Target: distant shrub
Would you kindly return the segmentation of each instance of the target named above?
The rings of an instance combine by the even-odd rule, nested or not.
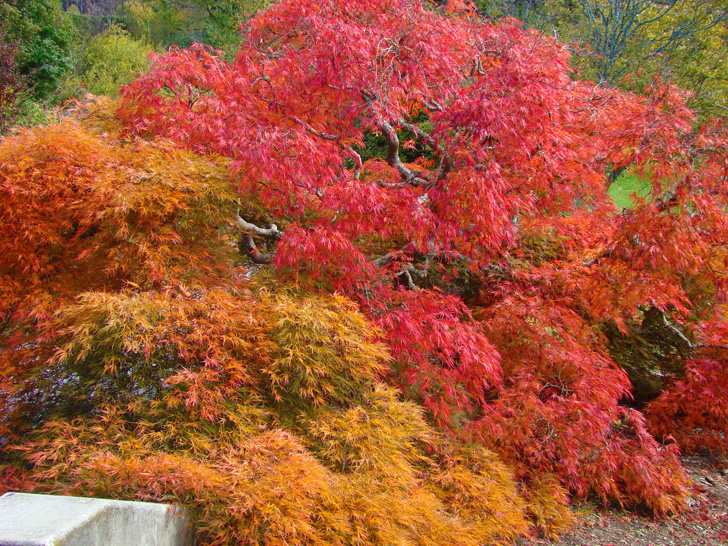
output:
[[[0,28],[0,134],[5,133],[8,128],[13,125],[20,115],[20,108],[27,90],[27,79],[20,73],[18,61],[19,48],[20,44],[18,40],[8,39],[4,28]]]
[[[87,49],[83,52],[79,80],[86,90],[93,94],[98,95],[116,96],[122,86],[128,84],[140,73],[145,71],[149,65],[148,57],[155,51],[151,45],[143,41],[131,37],[129,33],[115,25],[93,38],[90,42]]]

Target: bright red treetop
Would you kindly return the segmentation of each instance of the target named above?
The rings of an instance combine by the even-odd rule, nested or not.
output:
[[[725,300],[726,182],[726,140],[721,125],[692,134],[693,118],[677,89],[656,85],[643,98],[571,78],[567,50],[554,41],[509,21],[498,25],[461,15],[449,15],[414,0],[284,1],[253,20],[235,62],[228,64],[200,45],[160,57],[151,72],[125,90],[120,114],[132,132],[167,136],[197,151],[230,157],[241,202],[239,223],[251,261],[274,264],[280,278],[318,290],[346,293],[384,332],[395,358],[391,378],[421,399],[439,424],[481,439],[510,460],[520,460],[522,476],[534,467],[558,474],[573,491],[615,496],[622,490],[662,511],[672,508],[664,493],[680,481],[660,476],[660,456],[670,469],[677,461],[651,439],[639,414],[617,407],[630,388],[626,376],[614,366],[599,325],[607,322],[628,333],[648,307],[676,315],[678,321],[724,320],[718,310]],[[606,192],[611,174],[632,165],[654,181],[651,195],[620,216]],[[658,465],[635,475],[614,462],[643,453]],[[710,288],[708,299],[695,294],[695,282]]]

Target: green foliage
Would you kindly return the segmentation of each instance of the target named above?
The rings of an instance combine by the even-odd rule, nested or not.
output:
[[[579,77],[607,83],[631,90],[641,91],[657,77],[695,92],[690,103],[703,121],[709,116],[725,116],[728,105],[728,84],[726,77],[727,39],[726,10],[724,6],[711,0],[680,0],[664,3],[635,0],[514,0],[502,1],[478,0],[476,4],[481,14],[491,18],[513,16],[547,34],[555,36],[575,52],[574,62]]]
[[[259,10],[263,9],[271,4],[273,0],[187,0],[186,9],[191,18],[195,16],[201,19],[200,23],[201,29],[206,38],[197,41],[228,51],[235,52],[240,42],[240,28],[250,16]],[[166,5],[176,6],[175,3],[163,0]]]
[[[527,24],[538,27],[542,26],[548,15],[546,7],[547,2],[543,0],[475,0],[474,3],[477,7],[479,13],[483,16],[493,19],[498,19],[504,17],[513,17]]]
[[[60,8],[60,3],[56,1],[36,0],[8,0],[0,4],[0,18],[7,27],[7,38],[20,40],[21,46],[18,58],[20,72],[29,78],[33,95],[37,99],[48,99],[58,90],[64,78],[70,71],[72,64],[70,52],[72,40],[72,29]]]
[[[32,127],[45,126],[50,124],[57,120],[54,114],[54,110],[46,108],[44,103],[29,99],[21,102],[18,106],[18,115],[14,122],[14,126],[27,128]]]
[[[609,187],[608,192],[614,201],[615,206],[620,210],[631,208],[634,202],[633,195],[640,197],[646,197],[649,193],[651,189],[651,185],[650,181],[633,172],[626,170],[619,175],[616,179]]]
[[[20,44],[20,40],[8,38],[4,25],[0,30],[0,134],[4,134],[8,128],[15,124],[20,115],[21,106],[26,99],[27,89],[27,78],[20,73],[18,59]]]
[[[203,43],[226,52],[233,57],[240,42],[239,29],[253,13],[269,5],[269,0],[185,0],[181,2],[164,0],[133,0],[128,2],[123,2],[116,12],[117,19],[137,39],[148,40],[161,46],[177,45],[185,48],[194,43]]]
[[[138,74],[147,70],[149,65],[149,57],[154,51],[153,47],[148,43],[132,38],[128,32],[117,26],[113,26],[102,33],[92,38],[83,52],[79,68],[80,75],[78,79],[85,89],[91,93],[97,95],[116,96],[121,86],[129,84]]]

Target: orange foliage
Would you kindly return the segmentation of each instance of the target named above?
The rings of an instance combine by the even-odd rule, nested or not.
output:
[[[60,316],[58,347],[48,369],[47,385],[63,385],[63,393],[45,393],[33,403],[57,416],[12,449],[30,468],[24,475],[10,469],[3,475],[9,484],[37,491],[183,503],[192,508],[199,540],[206,544],[459,544],[470,546],[513,537],[529,529],[513,477],[493,454],[481,448],[459,448],[457,457],[450,456],[415,404],[398,400],[397,392],[376,382],[388,353],[371,338],[376,333],[346,299],[217,289],[193,295],[151,292],[118,294],[88,293]],[[438,465],[427,454],[427,447],[444,450]],[[85,399],[85,406],[68,407],[71,399]],[[85,417],[69,418],[82,410]]]
[[[200,158],[167,142],[120,141],[114,135],[92,133],[76,121],[68,120],[41,130],[27,130],[0,142],[0,295],[0,402],[6,414],[16,412],[22,403],[15,398],[25,378],[37,376],[49,355],[45,342],[54,337],[55,314],[79,294],[89,290],[112,291],[126,287],[149,288],[175,285],[186,291],[206,281],[230,276],[229,262],[233,252],[229,241],[229,211],[236,201],[228,186],[225,162]],[[3,419],[0,429],[6,429],[7,419]]]

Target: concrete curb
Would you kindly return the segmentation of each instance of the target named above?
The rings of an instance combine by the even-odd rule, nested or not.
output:
[[[170,505],[142,502],[133,502],[102,499],[19,493],[8,493],[0,497],[0,546],[192,546],[191,526],[182,508]]]

